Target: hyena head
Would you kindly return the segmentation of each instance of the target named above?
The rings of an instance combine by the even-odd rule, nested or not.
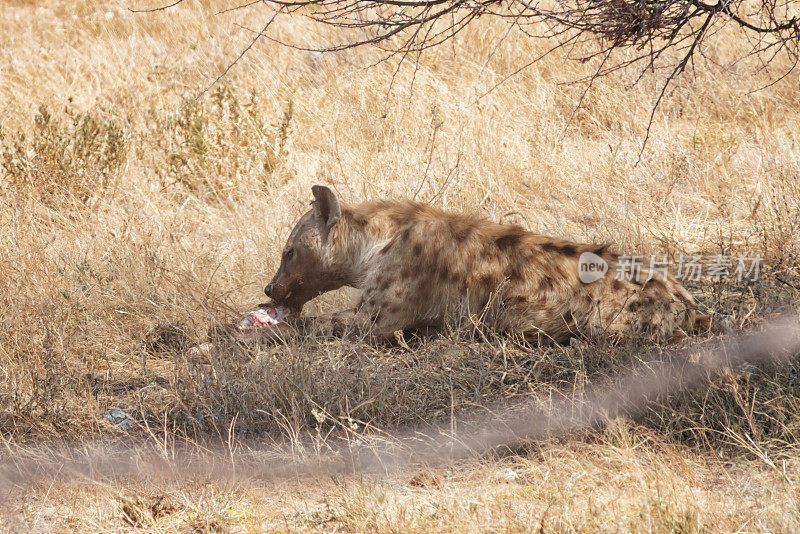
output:
[[[276,273],[264,290],[266,295],[280,305],[287,307],[294,312],[299,312],[305,303],[320,294],[341,287],[347,283],[347,275],[340,262],[336,262],[331,251],[332,231],[336,225],[340,224],[341,208],[336,195],[327,187],[316,185],[312,187],[313,196],[312,209],[302,216],[293,229],[282,252],[281,263]]]

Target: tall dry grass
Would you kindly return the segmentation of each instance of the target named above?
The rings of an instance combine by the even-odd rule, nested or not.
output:
[[[278,347],[233,347],[201,362],[148,343],[148,333],[159,324],[181,323],[192,338],[203,338],[210,323],[229,320],[259,302],[292,223],[309,205],[311,184],[328,183],[348,202],[384,197],[410,197],[573,240],[610,243],[623,253],[763,255],[767,266],[759,283],[699,283],[692,287],[707,308],[741,328],[797,305],[800,215],[797,75],[775,81],[785,58],[759,72],[757,57],[733,62],[747,47],[723,27],[697,61],[695,72],[680,76],[658,109],[641,161],[639,152],[660,78],[623,71],[599,80],[588,90],[572,82],[593,73],[594,64],[570,62],[566,51],[556,52],[509,79],[505,78],[549,45],[512,32],[501,22],[482,19],[455,41],[398,70],[370,48],[322,56],[262,41],[217,84],[209,86],[251,38],[241,14],[215,15],[224,2],[187,2],[166,12],[133,14],[129,2],[9,2],[0,7],[0,306],[0,433],[10,450],[21,444],[148,436],[148,427],[194,443],[246,435],[301,444],[333,434],[448,420],[462,411],[521,395],[576,391],[660,350],[640,340],[626,347],[519,347],[508,340],[459,334],[389,349],[353,341],[295,340]],[[738,499],[728,467],[715,465],[688,491],[678,487],[692,469],[663,476],[673,484],[666,492],[656,477],[685,452],[646,452],[641,464],[629,443],[624,461],[603,456],[617,438],[597,434],[584,445],[551,446],[563,463],[526,455],[539,489],[509,489],[531,523],[497,523],[523,529],[592,505],[593,486],[577,475],[542,483],[549,471],[576,469],[595,481],[622,474],[611,490],[627,494],[608,506],[634,506],[558,522],[560,530],[603,530],[614,517],[650,521],[656,531],[736,528],[755,509],[757,529],[796,525],[796,512],[764,506],[769,484],[784,484],[775,495],[797,497],[774,471],[722,522],[710,511],[718,489],[727,504]],[[712,454],[751,458],[748,468],[762,477],[759,457],[796,464],[797,364],[787,367],[744,368],[651,406],[639,421],[656,440],[675,440]],[[475,528],[492,524],[494,504],[468,504],[477,498],[456,472],[457,492],[442,491],[420,510],[407,508],[408,490],[376,486],[328,492],[322,512],[303,510],[293,528],[324,528],[333,517],[352,530],[443,530],[486,512]],[[336,35],[298,18],[278,22],[277,37],[307,44]],[[112,406],[128,410],[139,426],[120,432],[102,418]],[[339,307],[353,296],[343,290],[311,304],[307,313]],[[712,496],[692,505],[692,490]]]

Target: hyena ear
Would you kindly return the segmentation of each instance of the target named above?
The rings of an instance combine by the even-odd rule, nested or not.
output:
[[[311,190],[314,197],[313,207],[315,214],[322,228],[322,233],[323,239],[327,239],[328,232],[336,223],[341,218],[341,210],[339,202],[335,194],[328,187],[319,185],[314,185]]]

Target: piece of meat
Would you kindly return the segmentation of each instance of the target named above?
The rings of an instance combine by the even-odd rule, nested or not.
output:
[[[250,312],[239,322],[238,327],[241,331],[250,328],[261,328],[278,324],[284,320],[289,314],[288,310],[282,307],[270,304],[260,305],[258,309]]]

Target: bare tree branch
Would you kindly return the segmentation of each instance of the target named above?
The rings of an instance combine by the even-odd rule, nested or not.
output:
[[[173,2],[159,7],[148,9],[140,9],[142,10],[128,8],[130,12],[137,13],[148,13],[167,10],[180,4],[184,1],[182,0],[177,0]]]
[[[619,70],[634,67],[640,70],[639,80],[646,72],[664,72],[663,85],[652,110],[645,137],[646,144],[655,113],[670,85],[687,67],[708,37],[726,25],[733,25],[746,39],[749,49],[742,57],[757,56],[762,63],[758,70],[766,69],[777,56],[784,54],[791,59],[789,69],[781,74],[780,80],[795,70],[799,62],[800,24],[792,13],[798,9],[795,0],[718,0],[713,4],[698,0],[250,0],[240,0],[219,12],[246,11],[256,4],[271,5],[275,14],[242,53],[246,53],[262,37],[303,51],[332,52],[367,46],[375,47],[384,54],[383,61],[397,57],[399,66],[408,59],[418,64],[424,51],[450,41],[480,16],[504,20],[530,38],[552,39],[556,45],[536,58],[521,58],[524,62],[517,74],[554,50],[567,47],[570,58],[585,62],[602,57],[597,71],[582,81],[591,85],[593,80]],[[345,40],[336,43],[305,45],[277,40],[266,32],[278,13],[304,17],[342,30]],[[178,0],[168,5],[144,11],[165,10],[182,2]],[[611,54],[618,49],[634,50],[633,54]],[[592,48],[581,46],[590,42],[598,44]],[[508,79],[504,78],[488,93]]]

